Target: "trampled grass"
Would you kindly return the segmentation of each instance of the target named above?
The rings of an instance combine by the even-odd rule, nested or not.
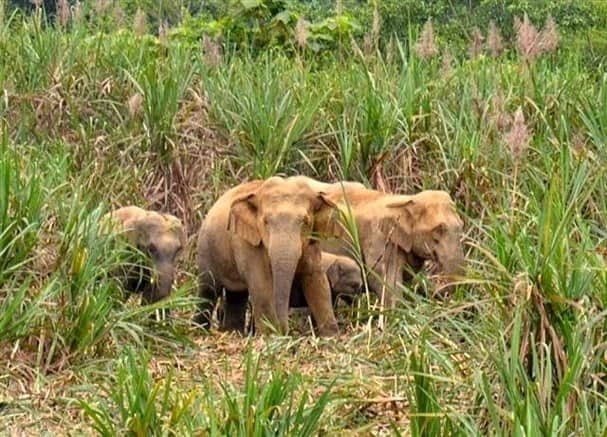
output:
[[[385,434],[406,435],[601,435],[607,427],[605,390],[607,313],[605,151],[607,136],[607,83],[603,74],[584,67],[579,53],[563,50],[528,63],[511,51],[497,58],[457,56],[447,72],[440,59],[421,59],[403,42],[368,53],[341,48],[339,57],[329,54],[228,51],[212,65],[200,49],[171,38],[165,42],[105,23],[104,32],[80,22],[65,30],[45,24],[39,15],[25,18],[4,16],[0,33],[0,116],[3,120],[0,152],[0,427],[11,433],[54,433],[252,435]],[[294,335],[261,339],[197,330],[188,325],[195,305],[195,235],[201,219],[219,193],[240,181],[277,174],[306,174],[329,181],[347,178],[402,194],[428,188],[449,190],[465,220],[468,269],[452,296],[435,296],[432,279],[421,273],[402,292],[405,302],[391,314],[380,314],[372,294],[338,311],[343,333],[336,339],[318,339],[311,334],[308,322],[293,315]],[[157,322],[148,317],[159,305],[141,308],[134,298],[125,302],[112,272],[125,258],[107,238],[99,238],[98,220],[106,210],[129,203],[163,209],[184,219],[190,238],[170,301],[173,320]]]

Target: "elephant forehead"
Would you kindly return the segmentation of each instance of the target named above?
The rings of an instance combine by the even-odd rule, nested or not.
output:
[[[141,232],[143,232],[151,238],[155,238],[160,235],[163,235],[168,233],[172,233],[172,227],[160,214],[153,212],[149,212],[145,216],[136,222],[135,227],[137,229]]]
[[[414,199],[418,201],[433,203],[454,203],[450,196],[446,191],[436,190],[426,190],[418,193],[413,196]]]
[[[261,205],[280,205],[278,204],[288,205],[293,207],[300,206],[306,207],[311,204],[312,200],[314,197],[313,192],[304,190],[280,189],[265,194],[261,196]]]
[[[177,236],[172,233],[165,233],[158,238],[157,245],[162,249],[167,252],[175,252],[181,248],[181,241]]]

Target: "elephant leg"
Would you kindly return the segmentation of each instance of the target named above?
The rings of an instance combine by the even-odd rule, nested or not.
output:
[[[236,292],[225,290],[225,297],[223,301],[223,308],[222,329],[232,331],[237,331],[243,334],[245,333],[246,315],[248,300],[248,292]]]
[[[194,323],[206,329],[210,328],[213,310],[218,298],[218,289],[222,289],[220,287],[216,282],[211,272],[207,271],[202,271],[199,278],[199,295],[200,301],[196,312],[193,318]]]
[[[302,283],[304,296],[317,327],[319,335],[324,336],[332,336],[338,334],[339,331],[337,321],[333,311],[333,303],[329,284],[327,276],[321,271],[302,275]]]
[[[265,264],[263,259],[253,257],[249,262],[249,268],[247,271],[247,280],[249,292],[249,298],[252,304],[253,322],[255,326],[255,330],[263,334],[268,333],[272,333],[272,329],[268,329],[268,323],[272,325],[274,329],[278,329],[280,326],[277,314],[272,283],[272,277],[269,266]]]

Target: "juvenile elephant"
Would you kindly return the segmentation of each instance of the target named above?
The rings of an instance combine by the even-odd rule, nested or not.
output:
[[[448,193],[442,191],[426,190],[414,195],[391,195],[349,184],[334,183],[325,188],[327,198],[338,204],[342,214],[352,213],[356,224],[363,258],[371,273],[368,277],[369,287],[380,296],[388,307],[394,307],[396,297],[393,293],[398,282],[410,280],[412,273],[420,270],[427,259],[436,263],[437,271],[447,276],[457,275],[463,271],[464,255],[461,240],[463,232],[463,223],[455,210],[455,205]],[[317,227],[325,237],[336,237],[331,241],[323,240],[323,250],[349,256],[349,248],[352,244],[347,233],[343,228],[336,213],[332,211],[319,218]],[[312,187],[318,182],[314,181]]]
[[[334,306],[338,296],[351,302],[354,297],[362,292],[363,284],[362,273],[359,266],[355,261],[348,257],[331,254],[332,253],[322,252],[321,257],[321,262],[322,270],[326,275],[330,286],[332,302]],[[242,312],[233,312],[226,313],[222,310],[219,315],[223,328],[233,330],[244,332],[246,323],[245,314]],[[295,280],[292,288],[289,303],[289,308],[303,308],[308,306],[301,284]],[[227,298],[233,302],[238,299],[241,299],[245,305],[248,294],[240,293],[226,292]],[[254,329],[252,322],[250,328]]]
[[[129,292],[142,294],[142,304],[149,304],[154,303],[166,297],[170,294],[174,277],[176,258],[185,245],[186,236],[181,221],[175,216],[142,209],[135,206],[127,206],[108,213],[102,217],[101,223],[102,229],[124,235],[127,243],[147,255],[152,261],[152,266],[133,265],[123,266],[124,277],[123,286]]]
[[[208,212],[200,229],[198,240],[198,259],[201,303],[193,321],[206,328],[210,325],[211,313],[220,292],[225,288],[224,312],[237,321],[245,316],[248,291],[252,305],[254,323],[263,331],[265,327],[263,322],[264,318],[284,333],[288,332],[288,314],[290,294],[294,281],[301,282],[304,294],[321,335],[332,335],[338,332],[337,322],[333,312],[328,281],[322,270],[320,245],[310,234],[315,230],[316,216],[335,206],[321,193],[313,190],[304,182],[289,178],[273,177],[264,181],[258,180],[242,184],[229,190],[221,196]]]
[[[357,262],[350,258],[345,256],[341,256],[326,252],[322,252],[322,268],[326,275],[331,289],[332,303],[335,305],[337,298],[341,296],[349,300],[362,292],[363,285],[362,272]],[[290,299],[290,307],[296,308],[308,306],[305,297],[299,284],[294,284]]]

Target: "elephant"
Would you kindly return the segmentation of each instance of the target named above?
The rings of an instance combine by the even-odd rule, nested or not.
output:
[[[348,302],[352,302],[353,298],[362,293],[363,285],[362,272],[357,262],[348,257],[340,256],[325,252],[321,253],[321,262],[322,270],[327,276],[331,291],[331,297],[334,307],[338,298],[344,299]],[[244,333],[246,324],[245,314],[233,312],[226,313],[222,310],[217,313],[224,329],[236,330]],[[304,308],[308,306],[301,284],[296,281],[293,285],[289,301],[289,308]],[[225,297],[233,301],[239,298],[244,299],[243,293],[238,293],[235,297],[233,292],[227,292]],[[249,326],[252,332],[254,329],[254,322]]]
[[[181,221],[176,217],[172,215],[142,209],[136,206],[126,206],[105,214],[101,220],[101,228],[106,232],[114,232],[124,235],[126,242],[150,258],[153,266],[135,266],[131,264],[122,266],[123,278],[123,287],[128,293],[142,293],[142,304],[152,304],[170,295],[174,278],[176,259],[186,244],[186,235]]]
[[[362,272],[357,262],[350,258],[345,256],[341,256],[326,252],[322,252],[321,257],[322,270],[327,276],[331,291],[332,302],[334,306],[338,298],[341,297],[351,301],[351,299],[362,292],[363,286]],[[308,306],[299,284],[294,284],[290,298],[290,307],[297,308]]]
[[[330,336],[338,333],[338,327],[331,303],[331,296],[328,280],[321,267],[321,251],[319,242],[311,236],[316,226],[316,216],[335,207],[322,192],[312,190],[305,182],[294,179],[275,176],[265,180],[256,180],[239,185],[225,192],[208,211],[199,231],[197,249],[199,273],[199,295],[201,300],[193,322],[204,328],[209,327],[214,303],[225,288],[224,311],[238,321],[245,316],[248,298],[251,302],[254,322],[262,333],[268,332],[264,319],[284,334],[288,333],[289,298],[294,281],[301,283],[303,291],[321,336]]]
[[[425,261],[429,260],[435,263],[437,271],[450,278],[462,273],[465,260],[462,244],[463,223],[455,209],[455,204],[447,192],[435,190],[426,190],[413,195],[402,195],[386,194],[372,189],[362,188],[356,183],[335,183],[322,186],[327,198],[338,205],[339,214],[352,214],[356,225],[363,259],[369,271],[368,278],[369,288],[379,295],[387,308],[394,308],[397,297],[394,293],[397,282],[410,280],[413,273],[422,269]],[[318,217],[317,227],[324,237],[322,249],[329,252],[351,257],[352,240],[343,227],[334,209]],[[318,181],[311,180],[309,186],[318,186]]]

